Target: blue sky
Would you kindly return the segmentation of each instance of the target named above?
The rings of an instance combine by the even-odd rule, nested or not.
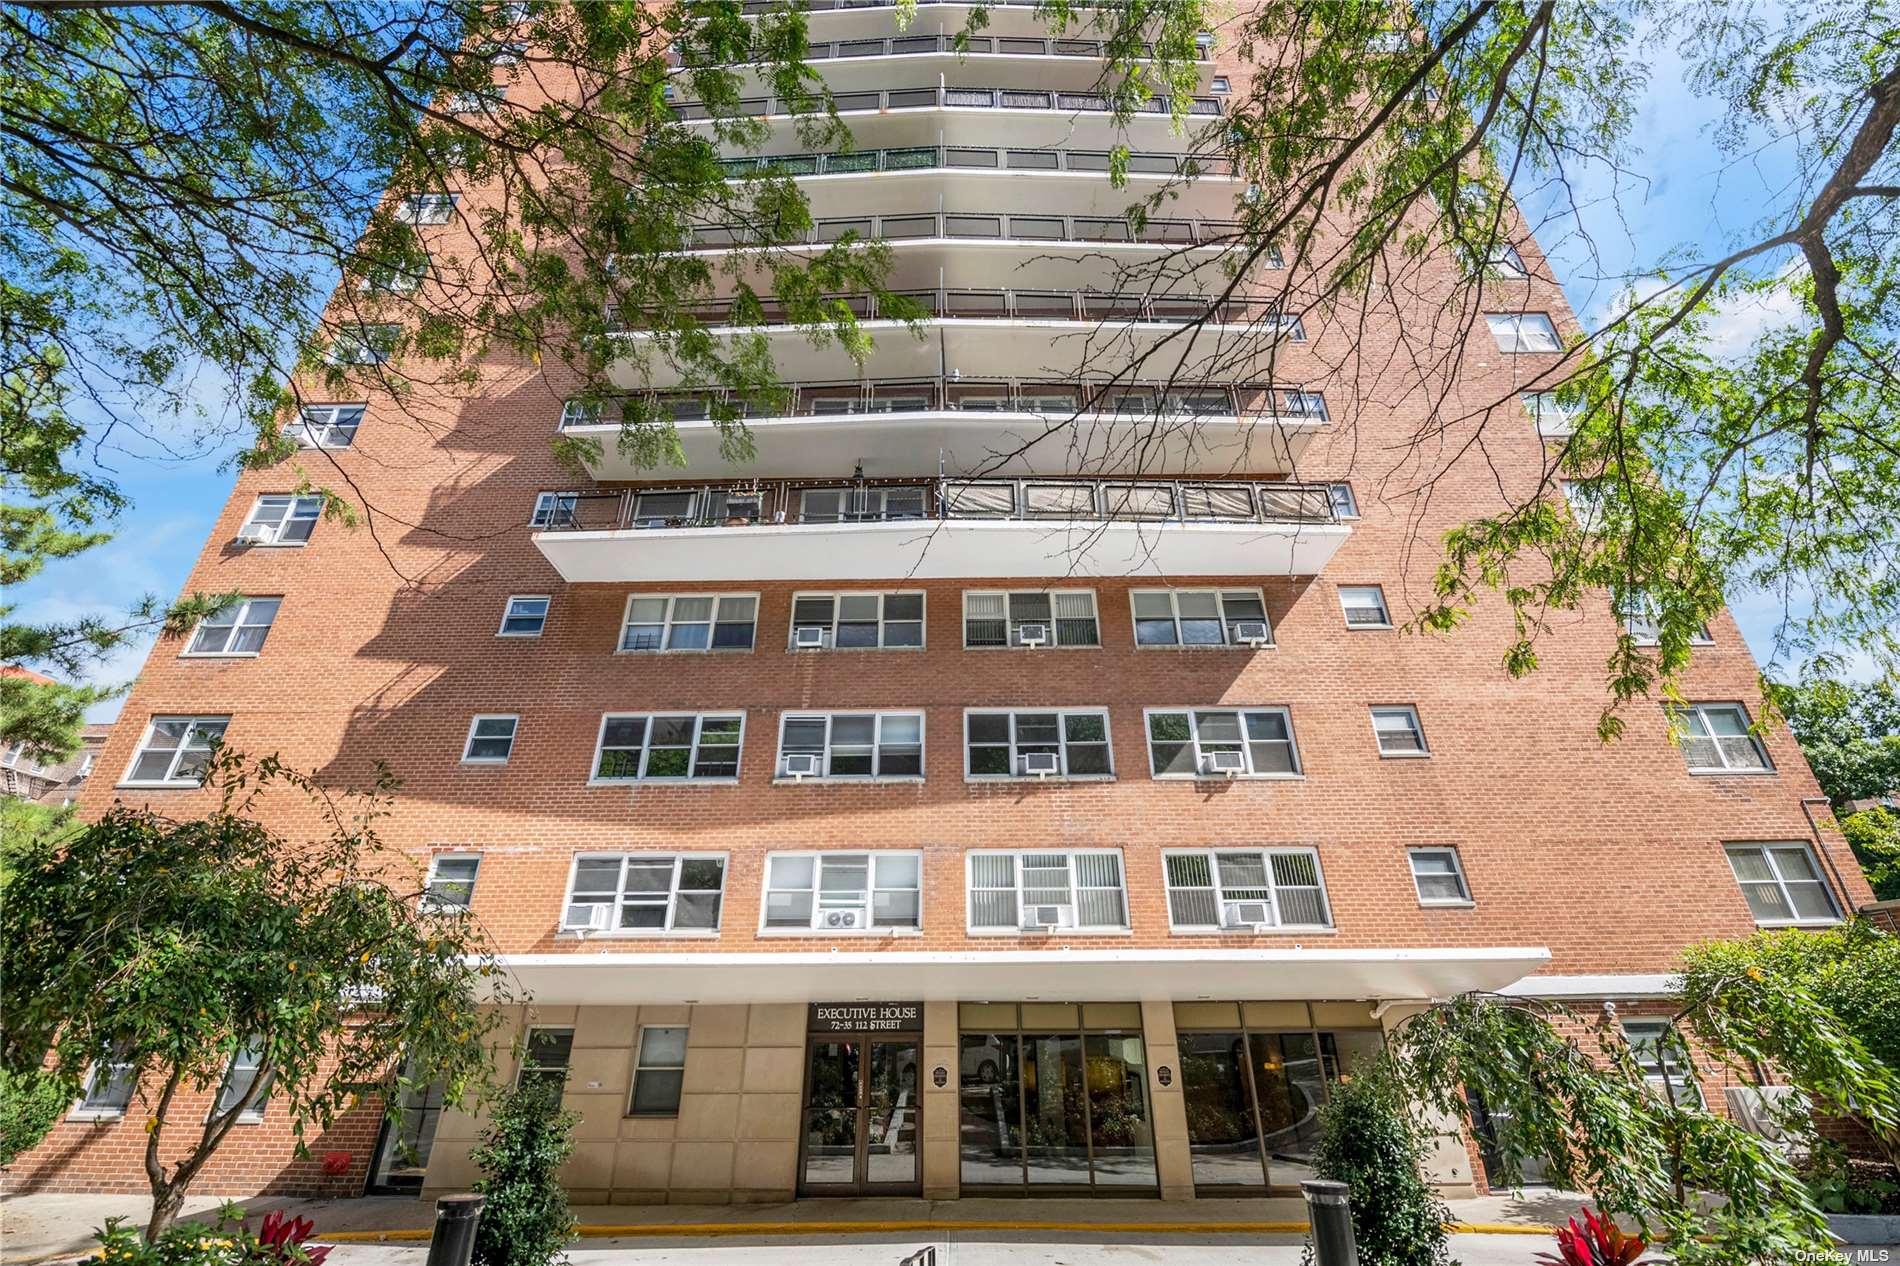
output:
[[[1746,229],[1765,203],[1785,197],[1792,166],[1785,151],[1762,150],[1744,164],[1729,164],[1709,138],[1716,107],[1687,90],[1685,67],[1670,48],[1651,48],[1651,79],[1639,103],[1635,135],[1642,149],[1628,164],[1630,174],[1613,179],[1604,171],[1578,173],[1579,219],[1553,217],[1528,196],[1526,207],[1579,315],[1589,324],[1607,311],[1624,280],[1640,264],[1685,246],[1704,256]],[[197,460],[160,462],[136,452],[109,455],[109,466],[133,503],[112,543],[68,562],[54,564],[11,594],[22,620],[56,620],[122,609],[144,593],[178,594],[232,486],[228,446]],[[1732,608],[1759,661],[1770,655],[1778,607],[1767,598],[1742,597]],[[149,638],[113,657],[90,678],[101,683],[126,683],[137,673],[149,648]],[[1736,313],[1724,335],[1745,344],[1751,330],[1778,314],[1765,310]],[[109,720],[118,713],[117,701],[96,708],[95,720]]]

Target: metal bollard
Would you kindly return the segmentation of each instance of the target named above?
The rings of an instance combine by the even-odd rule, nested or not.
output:
[[[474,1193],[462,1193],[439,1197],[436,1208],[436,1220],[430,1243],[426,1266],[469,1266],[481,1212],[485,1202],[485,1196]]]
[[[1315,1266],[1360,1266],[1353,1230],[1348,1185],[1342,1182],[1325,1180],[1307,1180],[1300,1184],[1307,1205],[1315,1254]]]

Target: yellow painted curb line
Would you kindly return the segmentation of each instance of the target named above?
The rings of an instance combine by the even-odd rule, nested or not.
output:
[[[648,1223],[621,1225],[582,1224],[575,1229],[578,1238],[631,1238],[882,1234],[928,1232],[985,1231],[1040,1232],[1064,1231],[1115,1234],[1302,1234],[1310,1230],[1307,1222],[1119,1222],[917,1219],[913,1220],[686,1223]],[[431,1232],[425,1229],[399,1229],[384,1231],[344,1231],[317,1235],[312,1242],[363,1243],[429,1240]],[[1552,1227],[1540,1225],[1449,1223],[1446,1229],[1460,1233],[1546,1236],[1555,1233]]]

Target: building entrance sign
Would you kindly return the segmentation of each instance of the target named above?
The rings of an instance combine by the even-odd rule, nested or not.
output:
[[[811,1033],[921,1033],[923,1028],[922,1003],[814,1003],[810,1005],[808,1028]]]

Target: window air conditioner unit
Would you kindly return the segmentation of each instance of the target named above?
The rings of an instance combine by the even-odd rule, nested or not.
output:
[[[563,929],[582,933],[602,931],[607,928],[611,910],[609,904],[595,903],[575,903],[567,906],[564,913]]]
[[[1017,644],[1024,647],[1035,647],[1047,644],[1049,637],[1048,625],[1025,623],[1018,626]]]
[[[1225,902],[1222,912],[1222,927],[1229,928],[1258,927],[1269,925],[1272,921],[1268,903],[1261,901]]]
[[[1245,764],[1243,754],[1237,751],[1216,751],[1207,753],[1203,756],[1203,765],[1205,772],[1233,777],[1244,772]]]
[[[796,779],[811,776],[817,776],[820,772],[820,759],[817,754],[805,753],[787,754],[783,759],[784,765],[784,775]]]
[[[797,626],[794,633],[794,649],[823,649],[826,629],[822,626]]]
[[[1255,649],[1271,644],[1271,637],[1268,625],[1263,621],[1238,621],[1232,627],[1233,636],[1236,641]]]
[[[236,539],[238,544],[251,544],[267,542],[271,536],[271,528],[269,524],[253,523],[246,523],[240,527]]]
[[[856,909],[845,909],[841,910],[820,910],[814,925],[829,929],[844,930],[854,930],[861,926],[862,913]]]
[[[1059,905],[1033,905],[1024,907],[1021,925],[1024,930],[1052,930],[1072,923],[1072,916],[1067,907]]]
[[[1059,770],[1057,753],[1041,752],[1023,753],[1020,758],[1023,774],[1036,776],[1042,778],[1057,774]]]

